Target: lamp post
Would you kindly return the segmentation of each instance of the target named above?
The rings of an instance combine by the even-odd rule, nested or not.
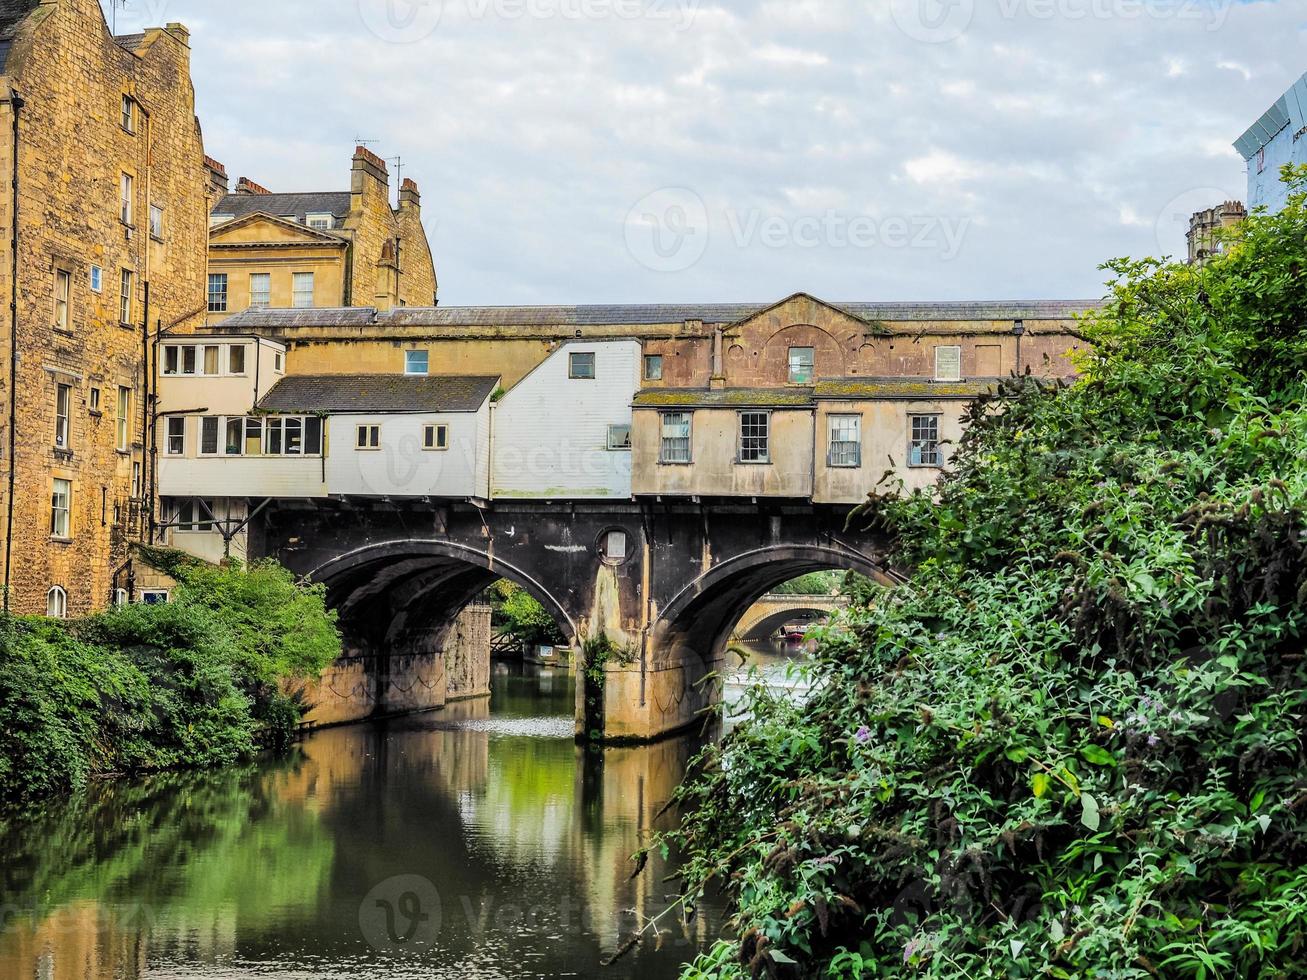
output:
[[[1016,320],[1012,329],[1012,333],[1016,339],[1016,374],[1019,378],[1022,373],[1022,339],[1026,332],[1025,324],[1023,320]]]

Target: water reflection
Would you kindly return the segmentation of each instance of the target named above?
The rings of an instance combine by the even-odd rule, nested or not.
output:
[[[631,882],[629,856],[647,841],[695,746],[686,739],[592,753],[571,741],[573,682],[565,670],[500,668],[494,677],[494,703],[470,702],[433,715],[316,733],[288,761],[207,774],[172,775],[99,787],[75,802],[50,807],[33,820],[0,828],[4,928],[0,935],[0,977],[77,978],[198,977],[486,977],[552,976],[670,978],[708,936],[707,915],[683,931],[675,914],[661,921],[673,932],[649,939],[611,968],[599,963],[670,902],[669,868],[655,857],[642,877]]]
[[[783,692],[793,698],[804,698],[811,687],[803,669],[810,661],[810,654],[816,642],[796,643],[777,640],[736,644],[732,649],[723,686],[723,697],[725,730],[729,731],[749,714],[748,691],[759,683],[774,692]]]

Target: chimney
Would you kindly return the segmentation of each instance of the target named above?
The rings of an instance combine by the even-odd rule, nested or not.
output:
[[[261,185],[254,182],[246,177],[241,177],[238,182],[235,193],[239,195],[270,195],[272,192]]]
[[[389,177],[387,165],[383,159],[363,146],[358,146],[353,156],[352,173],[352,193],[362,193],[364,177],[370,178],[388,189],[389,183]]]
[[[204,164],[208,178],[210,195],[217,199],[227,196],[229,189],[229,179],[225,166],[218,161],[206,155],[204,159]]]
[[[410,208],[420,211],[420,192],[417,184],[412,178],[405,178],[402,183],[399,197],[400,209]]]
[[[190,36],[190,31],[185,25],[179,22],[170,22],[166,24],[165,31],[189,48]]]

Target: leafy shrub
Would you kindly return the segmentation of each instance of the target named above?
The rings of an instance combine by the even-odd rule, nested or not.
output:
[[[75,622],[12,618],[0,621],[0,796],[22,803],[83,785],[92,775],[109,772],[226,765],[253,752],[259,742],[285,745],[301,717],[297,699],[282,686],[293,679],[317,676],[340,652],[340,640],[320,589],[298,586],[285,570],[273,565],[217,568],[180,560],[169,569],[179,580],[174,602],[157,605],[130,605]]]
[[[1204,268],[1118,260],[1109,306],[1083,327],[1094,348],[1071,387],[1014,378],[996,402],[980,405],[938,492],[871,500],[860,517],[890,536],[899,564],[916,569],[907,587],[880,595],[827,635],[814,671],[818,689],[805,707],[764,699],[754,720],[702,755],[680,796],[687,818],[669,841],[689,853],[685,886],[689,902],[714,885],[726,888],[739,940],[713,948],[686,976],[1177,977],[1295,977],[1307,975],[1307,657],[1307,387],[1307,169],[1286,173],[1295,193],[1285,213],[1252,217],[1225,255]]]

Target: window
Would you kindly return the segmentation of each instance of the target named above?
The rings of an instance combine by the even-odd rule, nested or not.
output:
[[[260,455],[263,451],[263,431],[262,420],[257,418],[246,418],[245,423],[245,455]]]
[[[217,455],[219,438],[219,418],[215,416],[203,416],[200,421],[200,444],[199,453],[203,456]]]
[[[232,375],[245,375],[246,349],[244,345],[231,345],[228,351],[228,372]]]
[[[120,190],[120,218],[123,224],[131,226],[134,212],[134,177],[124,172],[121,177]]]
[[[138,461],[133,461],[131,471],[131,494],[133,498],[139,499],[143,497],[142,464]]]
[[[427,375],[429,371],[429,352],[425,350],[411,350],[405,352],[405,375]]]
[[[661,417],[661,437],[660,462],[667,464],[691,463],[692,413],[684,412],[663,413]]]
[[[197,372],[197,349],[193,346],[181,347],[181,372],[185,375],[195,375]]]
[[[226,418],[224,428],[225,435],[224,444],[224,454],[230,456],[239,456],[244,454],[244,418]]]
[[[162,240],[164,235],[164,210],[161,206],[155,205],[151,205],[150,210],[150,235],[157,240]]]
[[[264,420],[251,418],[245,420],[246,454],[256,454],[261,430],[263,437],[263,455],[282,456],[319,455],[322,450],[322,420],[319,416],[271,417]],[[233,441],[238,437],[238,428],[233,424],[229,431],[229,439]]]
[[[55,439],[55,447],[59,449],[68,449],[70,442],[69,421],[71,397],[71,387],[66,384],[58,384],[56,388]]]
[[[46,616],[50,618],[61,619],[67,618],[67,597],[66,592],[61,586],[53,586],[47,594],[47,607]]]
[[[71,275],[68,271],[60,269],[55,271],[54,320],[54,326],[56,330],[68,331],[70,327]]]
[[[132,392],[128,387],[120,386],[118,390],[117,409],[117,447],[119,451],[127,451],[130,445],[131,431],[131,414]]]
[[[90,413],[98,415],[101,413],[101,389],[97,387],[92,387],[89,392],[89,398],[88,403]]]
[[[626,561],[628,548],[628,537],[626,532],[622,530],[610,530],[604,536],[604,560],[613,563],[620,563]]]
[[[117,608],[121,608],[129,604],[129,596],[127,590],[122,588],[115,588],[113,595],[113,605]]]
[[[211,228],[225,223],[234,219],[235,215],[233,214],[220,214],[216,213],[210,215],[209,223]]]
[[[228,307],[228,274],[209,274],[208,279],[208,289],[207,293],[208,305],[208,312],[213,313],[226,312]]]
[[[185,454],[185,441],[186,421],[184,417],[174,417],[167,418],[166,441],[166,455],[180,456]]]
[[[208,531],[212,530],[212,521],[206,520],[207,514],[206,505],[189,498],[184,500],[180,500],[176,503],[171,522],[179,532],[187,532]]]
[[[274,372],[279,374],[284,372],[284,356],[282,352],[278,351],[274,353],[273,362]]]
[[[961,380],[961,346],[941,346],[935,348],[935,380],[945,382],[956,382]]]
[[[260,308],[269,307],[271,300],[271,276],[267,273],[252,273],[250,277],[250,306],[254,308]]]
[[[103,269],[99,266],[93,265],[90,269],[90,287],[93,292],[98,293],[102,293],[103,289]]]
[[[769,463],[769,431],[770,415],[765,412],[743,412],[739,414],[740,434],[738,461],[742,463]]]
[[[794,347],[789,349],[789,383],[806,385],[812,383],[814,375],[815,361],[815,349],[810,347]]]
[[[134,285],[135,281],[134,272],[128,269],[122,269],[120,281],[120,324],[127,325],[132,324],[134,295]]]
[[[832,467],[861,467],[861,424],[862,420],[860,416],[831,416],[829,420],[829,442],[828,465]]]
[[[283,430],[284,436],[284,451],[286,455],[303,455],[303,420],[299,418],[284,418]]]
[[[360,450],[375,450],[380,448],[380,425],[359,425],[357,429],[356,448]]]
[[[662,355],[646,355],[644,358],[644,371],[643,376],[645,381],[661,381],[663,378],[663,359]]]
[[[609,425],[608,430],[608,450],[613,451],[630,451],[632,447],[632,425]]]
[[[312,308],[314,304],[314,273],[293,273],[293,307],[298,308]]]
[[[582,353],[571,353],[569,359],[569,378],[590,380],[595,378],[595,355],[592,351]]]
[[[334,215],[327,213],[311,213],[306,215],[306,223],[308,227],[320,230],[327,230],[333,228],[334,224]]]
[[[429,451],[443,451],[448,449],[448,426],[443,424],[433,424],[424,426],[423,448]]]
[[[167,604],[170,600],[170,595],[167,590],[155,589],[141,590],[141,602],[146,605],[156,605]]]
[[[72,486],[71,481],[62,479],[54,479],[53,484],[50,532],[53,538],[66,539],[71,538],[70,511]]]
[[[126,132],[135,134],[136,130],[136,113],[137,105],[134,99],[128,95],[123,95],[121,106],[121,126]]]
[[[208,376],[216,376],[220,374],[220,364],[221,348],[217,345],[207,345],[203,347],[203,375]]]
[[[939,467],[941,463],[939,447],[939,417],[932,415],[910,415],[911,433],[909,451],[909,466],[918,467]]]

